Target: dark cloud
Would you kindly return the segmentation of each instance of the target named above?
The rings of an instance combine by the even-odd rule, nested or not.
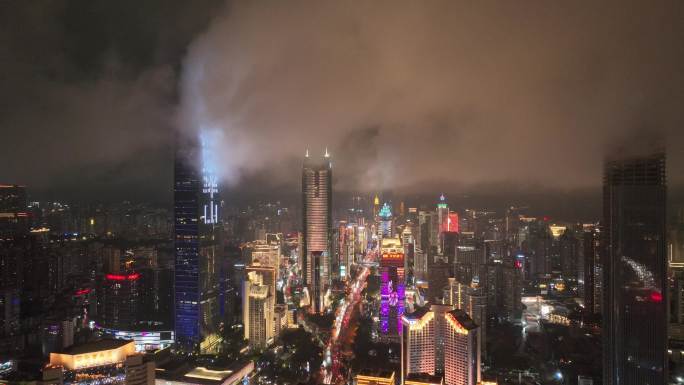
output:
[[[526,2],[384,1],[362,2],[303,1],[143,1],[66,0],[46,2],[4,2],[0,4],[0,124],[2,135],[0,181],[29,184],[36,193],[90,197],[170,197],[174,127],[194,137],[201,129],[212,134],[220,150],[219,163],[224,179],[236,189],[281,191],[298,189],[299,169],[305,148],[320,155],[327,145],[333,153],[337,190],[393,190],[417,194],[428,189],[506,193],[506,188],[580,190],[596,188],[600,184],[601,161],[608,148],[631,138],[662,136],[668,148],[671,182],[681,185],[684,162],[684,44],[684,3],[678,1],[646,2]]]
[[[424,183],[471,187],[503,182],[546,188],[576,189],[596,187],[600,182],[601,162],[606,149],[640,132],[667,138],[673,180],[681,183],[684,89],[683,2],[664,2],[477,2],[431,1],[318,2],[304,1],[273,2],[235,1],[192,46],[184,65],[183,90],[184,127],[193,135],[198,129],[221,132],[222,165],[227,182],[235,182],[246,175],[266,173],[278,184],[289,180],[296,187],[298,169],[281,160],[301,157],[306,146],[319,154],[327,144],[334,155],[339,189],[413,189]]]
[[[217,1],[203,1],[201,5],[180,1],[104,1],[77,0],[42,2],[38,1],[4,2],[0,5],[0,123],[3,147],[0,157],[0,181],[28,184],[34,196],[81,199],[168,199],[172,175],[173,133],[177,103],[177,81],[180,62],[191,39],[206,26],[212,14],[222,4]]]

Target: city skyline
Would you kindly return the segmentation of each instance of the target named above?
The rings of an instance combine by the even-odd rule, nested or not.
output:
[[[683,1],[599,3],[415,1],[331,2],[310,1],[184,0],[59,0],[0,3],[0,122],[3,144],[0,173],[0,384],[9,385],[684,385],[684,52]]]

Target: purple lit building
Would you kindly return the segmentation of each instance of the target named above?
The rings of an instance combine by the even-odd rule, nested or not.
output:
[[[380,261],[381,289],[380,326],[381,338],[391,341],[398,341],[401,328],[401,316],[404,311],[405,291],[404,253],[400,238],[386,238],[382,240],[381,249],[382,256]]]

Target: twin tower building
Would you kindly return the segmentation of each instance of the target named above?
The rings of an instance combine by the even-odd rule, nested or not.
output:
[[[332,164],[330,155],[326,149],[323,157],[313,157],[306,150],[302,173],[302,205],[303,209],[302,218],[301,261],[302,281],[307,291],[311,310],[317,313],[323,312],[325,305],[325,294],[331,280],[331,256],[333,227],[332,212]]]

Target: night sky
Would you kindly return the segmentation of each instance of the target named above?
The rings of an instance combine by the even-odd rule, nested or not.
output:
[[[208,132],[220,150],[217,167],[236,196],[254,191],[270,191],[290,195],[299,191],[301,159],[307,146],[314,155],[329,147],[334,160],[336,190],[342,191],[397,191],[408,194],[438,191],[501,196],[562,192],[580,202],[587,193],[600,189],[602,158],[617,146],[638,152],[660,140],[667,148],[670,185],[680,192],[684,176],[684,1],[555,2],[349,1],[103,1],[8,1],[0,3],[0,126],[2,141],[0,182],[27,184],[33,196],[50,199],[139,199],[167,202],[171,197],[174,129],[191,136]]]

